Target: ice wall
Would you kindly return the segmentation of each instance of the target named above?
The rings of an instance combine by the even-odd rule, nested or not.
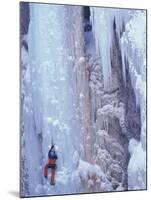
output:
[[[113,43],[114,39],[114,33],[116,30],[118,39],[120,38],[124,28],[124,24],[130,17],[129,13],[130,11],[122,9],[99,8],[95,7],[96,8],[91,8],[91,19],[93,28],[93,32],[96,43],[96,49],[97,53],[101,58],[103,72],[104,78],[104,87],[106,90],[110,90],[113,86],[114,88],[116,83],[113,76],[112,69],[112,64],[111,59],[112,55],[112,48],[114,48]]]
[[[140,142],[137,141],[132,138],[129,144],[129,148],[131,156],[130,161],[128,167],[128,183],[129,189],[146,189],[146,12],[142,10],[143,11],[135,11],[130,21],[126,25],[125,33],[123,35],[121,39],[121,43],[123,55],[129,62],[129,69],[133,87],[136,95],[136,102],[140,109],[141,121],[141,125]],[[125,62],[122,64],[125,65]]]
[[[78,119],[76,117],[76,105],[77,101],[75,98],[75,86],[73,78],[73,73],[74,65],[82,51],[82,40],[79,34],[81,30],[80,18],[82,13],[81,8],[74,10],[72,6],[68,7],[63,6],[34,4],[30,3],[30,19],[28,35],[26,36],[29,50],[26,57],[24,49],[22,49],[22,56],[24,60],[28,56],[27,65],[23,79],[23,85],[25,94],[25,98],[23,102],[24,130],[22,140],[25,136],[26,147],[22,147],[26,158],[26,161],[28,178],[27,182],[29,190],[25,195],[33,195],[70,193],[74,192],[78,189],[70,186],[75,183],[70,180],[73,172],[77,169],[79,157],[80,151],[80,132]],[[57,168],[58,177],[55,190],[51,188],[49,183],[43,178],[43,168],[48,159],[47,154],[52,142],[56,145],[56,150],[58,155]],[[74,27],[74,33],[71,33]],[[77,158],[75,161],[75,155]]]
[[[93,34],[95,39],[97,55],[100,56],[100,67],[102,67],[103,81],[105,93],[109,98],[103,98],[102,104],[108,104],[119,105],[120,101],[124,106],[124,111],[119,118],[123,121],[120,122],[121,132],[123,136],[125,135],[129,142],[130,161],[126,158],[128,167],[126,167],[125,172],[128,171],[127,180],[128,178],[127,189],[142,189],[146,187],[146,165],[145,167],[146,154],[145,150],[146,144],[145,140],[146,136],[146,84],[146,62],[145,64],[146,57],[145,30],[146,26],[145,11],[137,10],[115,9],[95,8],[91,8],[91,17]],[[99,128],[103,128],[108,132],[109,125],[112,121],[108,119],[109,115],[101,117],[103,108],[99,112],[100,117],[97,119],[100,121]],[[109,112],[113,112],[113,109],[107,107]],[[128,147],[124,151],[128,156]],[[137,165],[139,158],[139,153],[141,162]],[[116,125],[112,123],[114,129]],[[101,92],[104,96],[104,91]],[[140,30],[140,24],[142,28]]]

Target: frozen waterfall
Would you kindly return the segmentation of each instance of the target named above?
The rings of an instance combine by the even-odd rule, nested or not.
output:
[[[146,38],[146,12],[142,10],[76,6],[33,3],[28,3],[22,2],[21,6],[26,10],[22,13],[21,28],[21,197],[49,195],[100,192],[142,189],[146,189],[146,46],[145,42]],[[56,174],[56,182],[55,186],[50,186],[50,174],[47,180],[43,174],[44,165],[48,162],[48,151],[52,143],[55,144],[56,152],[58,156]]]

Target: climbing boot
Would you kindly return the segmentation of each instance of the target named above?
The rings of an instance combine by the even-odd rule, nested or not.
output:
[[[51,185],[55,185],[55,182],[50,182]]]

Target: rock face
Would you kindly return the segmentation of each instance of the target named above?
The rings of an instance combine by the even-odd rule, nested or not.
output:
[[[25,157],[25,152],[22,151],[25,148],[26,142],[24,138],[23,140],[24,126],[22,121],[21,128],[21,135],[20,137],[22,138],[21,142],[21,161],[20,159],[21,165],[21,170],[20,175],[21,173],[20,187],[22,188],[21,190],[21,194],[24,195],[24,194],[29,195],[29,187],[28,183],[29,179],[28,169],[26,155]],[[26,48],[26,51],[28,51],[28,45],[24,38],[27,33],[28,33],[29,21],[29,4],[27,3],[25,3],[20,5],[20,45],[21,49],[22,47]],[[25,72],[27,68],[27,64],[26,62],[25,64],[21,58],[21,71],[22,69],[21,78],[21,82],[22,80]],[[21,96],[21,100],[24,101],[25,95],[22,90]],[[23,113],[23,106],[21,109],[21,113]]]

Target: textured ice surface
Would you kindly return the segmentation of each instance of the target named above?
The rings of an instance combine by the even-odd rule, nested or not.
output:
[[[145,39],[145,12],[139,11],[119,9],[91,8],[91,15],[92,31],[84,32],[83,25],[82,7],[41,4],[34,4],[30,3],[30,20],[28,34],[24,35],[23,39],[28,45],[28,50],[22,45],[21,51],[22,71],[22,139],[21,143],[22,151],[22,196],[32,195],[61,194],[110,191],[119,191],[127,189],[142,189],[146,187],[146,139],[146,95],[145,90],[146,86]],[[140,107],[141,119],[141,129],[140,142],[133,138],[129,139],[125,124],[126,107],[119,93],[120,81],[123,81],[126,86],[126,70],[125,57],[129,63],[129,70],[132,85],[130,89],[134,90],[137,106]],[[56,186],[50,186],[50,173],[48,179],[43,178],[43,168],[47,161],[47,153],[53,141],[56,146],[56,152],[58,155],[56,175]],[[116,68],[117,55],[120,55],[121,65]],[[129,164],[127,160],[128,155],[128,149],[130,154]],[[117,52],[111,53],[115,48]],[[116,42],[119,44],[114,48]],[[123,73],[114,73],[119,71]]]

